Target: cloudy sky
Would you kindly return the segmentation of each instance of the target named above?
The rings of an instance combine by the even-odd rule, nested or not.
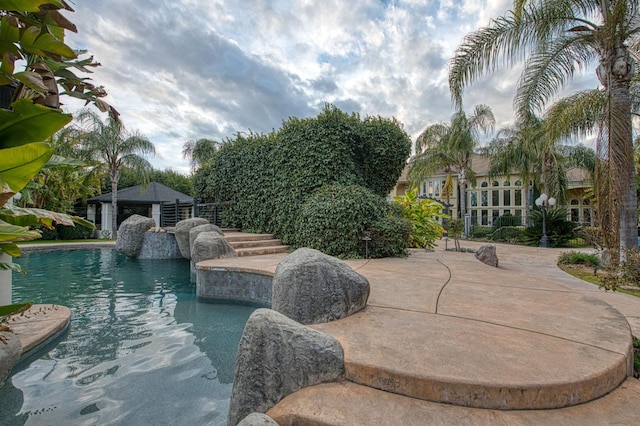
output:
[[[76,0],[73,5],[75,12],[66,14],[78,27],[79,32],[68,37],[67,42],[74,48],[87,49],[102,65],[91,77],[109,92],[108,102],[118,109],[127,128],[141,132],[156,145],[157,155],[150,159],[154,167],[188,173],[188,162],[181,157],[183,143],[205,137],[221,141],[241,131],[268,132],[279,127],[289,116],[304,117],[315,116],[327,101],[347,112],[398,118],[413,140],[427,125],[449,120],[453,111],[447,81],[448,63],[465,34],[487,24],[510,7],[512,0],[97,0]],[[512,98],[519,71],[508,70],[474,84],[465,97],[466,111],[479,103],[486,103],[495,111],[498,129],[512,122]],[[595,78],[588,73],[577,85],[595,87]],[[67,110],[72,111],[78,107],[69,101]]]

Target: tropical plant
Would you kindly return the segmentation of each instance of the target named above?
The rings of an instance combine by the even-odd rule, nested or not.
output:
[[[546,211],[545,216],[547,235],[552,247],[563,247],[567,245],[570,240],[576,238],[577,224],[566,219],[568,216],[568,211],[563,208],[553,208]],[[541,210],[537,208],[530,213],[529,217],[534,224],[524,229],[523,234],[523,240],[527,245],[538,246],[543,235],[543,214]]]
[[[22,198],[15,204],[25,207],[36,207],[59,212],[74,213],[76,203],[80,200],[84,200],[100,192],[100,178],[96,168],[74,159],[79,155],[77,151],[80,134],[77,129],[71,126],[67,126],[48,139],[48,143],[54,146],[53,158],[61,159],[45,166],[38,173],[21,192]]]
[[[597,114],[603,120],[600,129],[598,155],[608,164],[609,187],[608,191],[609,213],[613,219],[621,248],[629,248],[637,246],[637,230],[638,220],[633,161],[632,157],[631,82],[638,68],[633,56],[638,57],[640,45],[640,6],[637,0],[515,0],[513,10],[493,21],[488,27],[482,28],[466,36],[451,62],[449,82],[454,101],[461,108],[463,89],[480,75],[494,71],[502,64],[516,64],[526,57],[525,67],[520,79],[515,100],[515,110],[521,118],[540,111],[576,73],[579,69],[597,62],[596,73],[603,87],[603,114]]]
[[[154,145],[145,137],[136,132],[130,132],[126,130],[121,120],[116,120],[110,117],[104,123],[96,112],[86,109],[79,112],[76,118],[84,127],[80,140],[79,154],[81,159],[102,169],[104,174],[108,175],[111,183],[112,205],[112,237],[117,238],[117,192],[121,169],[125,167],[138,173],[144,182],[148,184],[148,174],[152,167],[150,163],[142,155],[155,153]]]
[[[211,161],[219,146],[218,142],[210,139],[203,138],[196,140],[190,140],[184,144],[182,154],[184,159],[189,159],[192,173],[201,166]]]
[[[517,173],[527,185],[532,184],[529,189],[538,188],[539,191],[554,194],[561,204],[565,202],[568,186],[566,170],[571,167],[580,167],[586,169],[593,178],[595,170],[595,151],[582,145],[568,145],[560,143],[559,139],[550,138],[546,128],[546,122],[531,115],[526,121],[521,121],[514,126],[501,129],[489,145],[481,150],[489,159],[489,178],[500,176],[509,176],[513,173]]]
[[[91,57],[80,59],[87,51],[72,50],[65,42],[65,30],[77,32],[76,26],[59,12],[63,10],[74,12],[65,0],[14,0],[3,2],[0,11],[0,85],[6,85],[15,88],[13,100],[28,98],[35,103],[58,109],[60,93],[92,103],[100,110],[117,119],[119,113],[101,98],[107,95],[103,87],[92,84],[90,79],[77,76],[73,70],[90,73],[91,69],[101,65]],[[24,64],[24,71],[15,71],[16,62],[20,65]]]
[[[445,230],[437,218],[446,218],[447,216],[442,213],[443,205],[434,200],[430,199],[420,199],[417,195],[417,187],[406,192],[402,197],[394,197],[394,202],[398,203],[402,208],[404,217],[410,221],[412,226],[409,243],[409,247],[430,249],[434,247],[436,239],[441,238]]]
[[[481,133],[492,131],[495,121],[492,111],[488,106],[479,105],[474,108],[473,114],[468,116],[462,111],[457,112],[453,116],[450,124],[440,123],[428,126],[418,137],[416,141],[416,149],[417,153],[410,174],[412,182],[416,187],[423,180],[438,170],[444,170],[447,174],[447,181],[451,180],[451,172],[457,173],[460,196],[459,210],[458,217],[463,218],[466,211],[466,187],[467,181],[475,181],[475,175],[472,169],[472,157],[478,145],[478,137]]]

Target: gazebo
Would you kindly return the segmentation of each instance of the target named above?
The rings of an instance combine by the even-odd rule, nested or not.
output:
[[[154,218],[157,226],[174,226],[176,222],[194,216],[194,199],[188,195],[175,190],[157,182],[150,182],[146,189],[139,185],[122,189],[117,191],[117,200],[119,212],[118,217],[118,225],[128,217],[135,213]],[[111,214],[111,192],[87,199],[87,219],[97,225],[104,235],[111,235]],[[98,210],[100,210],[99,220],[97,222]]]

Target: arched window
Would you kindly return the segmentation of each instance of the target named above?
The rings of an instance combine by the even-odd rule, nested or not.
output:
[[[481,187],[488,187],[488,183],[486,181],[481,183]]]
[[[522,184],[520,180],[516,180],[514,184],[516,186],[522,186]]]
[[[572,199],[570,202],[571,205],[573,206],[578,205],[580,204],[578,200],[576,199]]]
[[[510,186],[510,181],[506,180],[508,181],[504,181],[503,186],[508,186],[506,187]]]
[[[583,200],[583,205],[587,206],[590,205],[590,199],[586,198],[584,199]]]
[[[496,187],[499,186],[499,182],[497,181],[493,181],[492,184],[492,186]]]

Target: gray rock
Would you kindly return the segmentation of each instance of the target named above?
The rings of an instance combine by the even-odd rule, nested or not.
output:
[[[190,248],[190,240],[189,233],[192,228],[198,226],[210,223],[206,219],[202,218],[191,218],[189,219],[183,220],[177,223],[175,227],[175,235],[178,246],[182,255],[186,259],[191,259]]]
[[[0,387],[9,375],[12,369],[18,362],[22,354],[22,346],[18,337],[14,334],[8,331],[0,332],[6,339],[7,343],[0,341]]]
[[[224,235],[223,231],[217,226],[212,224],[206,223],[208,224],[199,225],[194,227],[189,230],[189,241],[190,253],[194,252],[193,251],[193,245],[195,240],[200,233],[205,232],[215,232],[222,236]]]
[[[191,252],[191,260],[194,265],[198,262],[205,260],[232,257],[236,255],[235,251],[223,236],[216,232],[212,231],[199,233],[195,239],[193,245],[193,252]]]
[[[116,250],[125,255],[131,257],[137,257],[141,250],[145,232],[156,225],[154,219],[135,214],[123,221],[118,229],[116,245]]]
[[[279,426],[278,423],[265,414],[259,413],[252,413],[243,419],[237,426]]]
[[[485,244],[480,247],[475,253],[475,257],[482,262],[490,266],[498,267],[498,259],[496,251],[496,246],[491,244]]]
[[[366,306],[370,291],[368,280],[356,272],[344,262],[313,249],[302,248],[293,252],[278,264],[273,279],[272,309],[277,311],[296,321],[306,324],[323,323],[343,318],[358,312]]]
[[[230,400],[228,423],[231,426],[237,425],[239,421],[254,412],[264,413],[285,397],[303,388],[319,383],[338,379],[344,373],[344,354],[339,342],[332,337],[302,325],[272,310],[266,309],[257,309],[250,317],[246,324],[239,346],[236,362],[234,382]]]
[[[160,228],[153,228],[144,234],[142,247],[138,255],[138,259],[182,259],[182,255],[178,247],[174,234],[166,232]]]

